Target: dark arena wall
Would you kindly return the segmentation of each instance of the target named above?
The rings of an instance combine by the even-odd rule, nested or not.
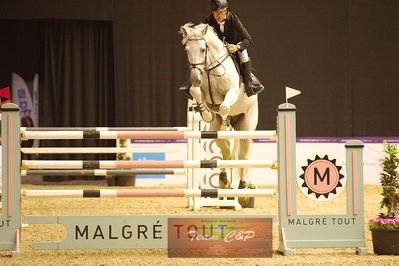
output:
[[[0,85],[4,87],[10,84],[10,72],[20,73],[28,79],[37,71],[40,75],[40,126],[181,126],[186,124],[186,97],[177,90],[178,86],[188,78],[188,67],[178,31],[181,25],[190,21],[199,23],[210,13],[208,0],[139,1],[133,0],[40,0],[36,1],[17,0],[0,2],[0,46],[2,61],[0,65]],[[238,15],[252,36],[253,43],[249,50],[255,72],[267,89],[259,95],[260,113],[258,129],[275,128],[275,106],[284,101],[284,86],[300,89],[303,93],[291,101],[298,106],[298,136],[395,136],[399,130],[397,119],[398,102],[397,89],[399,82],[399,56],[397,52],[399,45],[399,2],[395,0],[354,0],[332,1],[310,0],[297,1],[283,0],[253,0],[249,1],[229,0],[230,10]]]

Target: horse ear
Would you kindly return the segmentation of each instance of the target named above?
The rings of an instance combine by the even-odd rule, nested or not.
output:
[[[179,33],[183,36],[184,39],[188,34],[187,30],[183,25],[180,29]]]

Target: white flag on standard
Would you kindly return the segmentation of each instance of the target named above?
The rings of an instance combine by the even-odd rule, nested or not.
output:
[[[298,95],[301,94],[301,91],[295,89],[289,88],[291,87],[286,87],[286,102],[288,102],[288,99]]]

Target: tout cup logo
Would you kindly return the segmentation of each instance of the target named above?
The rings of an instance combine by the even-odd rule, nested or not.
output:
[[[330,159],[328,155],[326,155],[323,157],[317,155],[312,159],[307,159],[307,165],[301,166],[302,174],[297,178],[297,182],[300,189],[307,197],[313,200],[320,201],[332,200],[338,196],[342,191],[346,183],[346,178],[340,172],[343,166],[337,165],[337,159]]]
[[[256,235],[255,231],[249,230],[232,230],[230,231],[226,230],[225,232],[226,227],[222,225],[220,228],[216,228],[218,232],[219,230],[220,235],[213,235],[213,225],[211,228],[211,235],[205,234],[201,234],[196,228],[187,232],[187,236],[189,237],[191,241],[217,241],[221,239],[223,239],[223,241],[227,243],[235,241],[242,241],[244,242],[255,237]],[[191,229],[193,229],[194,225],[190,225]]]

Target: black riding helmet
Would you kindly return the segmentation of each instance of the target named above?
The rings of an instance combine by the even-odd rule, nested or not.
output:
[[[211,10],[214,12],[223,11],[228,8],[228,4],[227,0],[211,0],[210,2]]]

